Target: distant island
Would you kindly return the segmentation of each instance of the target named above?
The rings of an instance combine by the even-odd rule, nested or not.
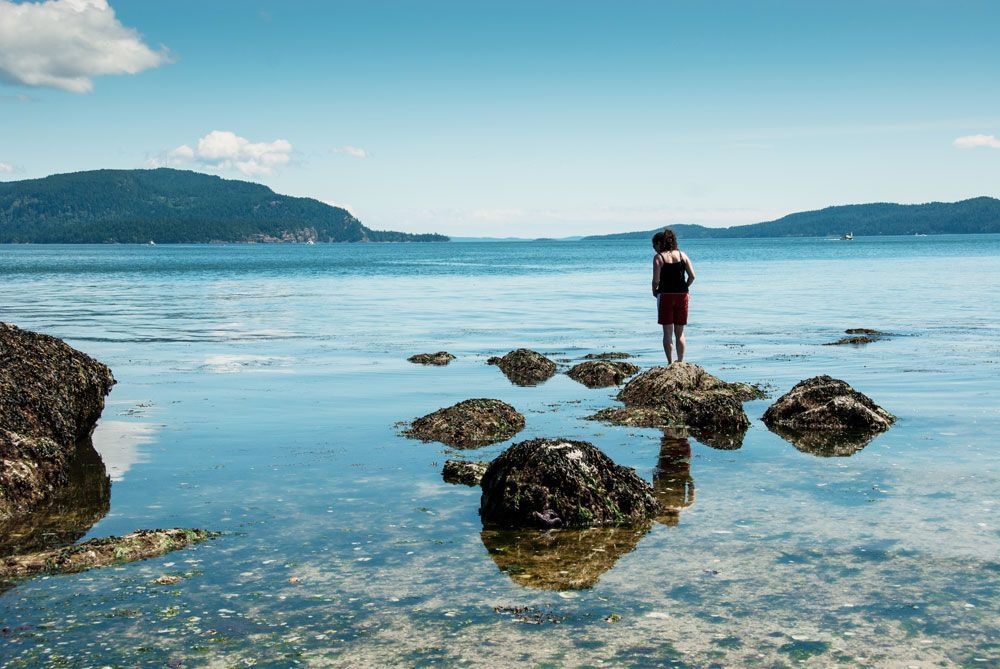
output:
[[[980,197],[952,203],[937,202],[915,205],[880,203],[834,206],[814,211],[794,213],[772,221],[724,228],[713,228],[697,225],[682,224],[669,226],[682,238],[827,237],[851,233],[855,236],[885,236],[890,235],[1000,233],[1000,200],[989,197]],[[648,238],[658,230],[587,236],[585,240],[594,241]]]
[[[328,205],[315,199],[280,195],[263,185],[183,170],[161,168],[146,170],[98,170],[54,175],[38,179],[0,182],[0,243],[202,243],[225,242],[259,243],[380,242],[444,242],[450,238],[439,234],[413,234],[369,229],[345,209]]]

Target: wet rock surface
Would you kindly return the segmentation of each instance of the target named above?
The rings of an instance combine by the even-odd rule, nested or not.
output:
[[[442,475],[445,482],[457,484],[462,484],[470,486],[478,486],[482,477],[490,462],[469,461],[459,460],[447,460],[444,465]]]
[[[217,535],[203,530],[175,528],[171,529],[141,530],[119,537],[108,537],[89,540],[81,544],[0,559],[0,581],[8,581],[40,574],[75,573],[94,568],[157,557],[192,544],[203,541]]]
[[[522,348],[510,352],[502,357],[492,357],[487,360],[487,364],[496,365],[512,383],[522,386],[531,386],[539,384],[552,377],[556,372],[556,365],[553,361],[541,354],[531,350]]]
[[[588,442],[557,439],[535,439],[514,444],[490,464],[481,481],[482,491],[480,514],[485,525],[505,528],[619,526],[640,524],[655,516],[660,508],[652,496],[652,488],[631,469],[617,465],[605,454]]]
[[[846,382],[823,375],[801,381],[769,407],[762,417],[763,422],[773,431],[792,443],[801,450],[821,455],[850,455],[867,445],[875,435],[888,429],[896,420],[895,416],[877,405],[867,396],[855,390]]]
[[[455,356],[445,351],[441,351],[433,353],[424,353],[414,355],[408,358],[408,361],[415,364],[441,366],[448,365],[451,361],[455,359]]]
[[[480,535],[483,543],[497,567],[519,585],[533,588],[560,591],[592,588],[603,574],[611,569],[622,555],[632,552],[651,528],[651,523],[646,521],[634,527],[597,527],[581,529],[561,529],[541,531],[536,529],[504,530],[485,529]]]
[[[600,353],[591,353],[583,356],[584,359],[589,360],[616,360],[629,359],[634,357],[633,355],[625,352],[604,352]]]
[[[569,377],[590,388],[599,388],[619,385],[628,378],[638,373],[641,369],[633,364],[619,361],[599,360],[594,360],[577,364],[566,372]]]
[[[104,365],[53,337],[24,330],[11,325],[0,323],[0,457],[4,461],[0,473],[0,519],[27,512],[44,503],[68,483],[70,465],[78,443],[89,437],[104,406],[104,399],[115,382],[110,370]]]
[[[744,383],[730,383],[713,376],[697,365],[689,363],[675,363],[667,367],[655,367],[632,379],[617,395],[626,407],[603,409],[589,419],[635,427],[687,427],[698,440],[716,448],[731,449],[739,448],[750,423],[742,407],[744,401],[761,398],[765,395],[760,388]]]
[[[825,346],[842,345],[863,345],[879,341],[894,336],[892,333],[877,330],[868,328],[854,328],[845,330],[845,334],[850,335],[833,342],[824,343]]]
[[[510,405],[499,400],[482,398],[463,401],[414,420],[409,428],[403,431],[406,436],[427,441],[436,441],[459,448],[474,448],[507,440],[511,438],[524,428],[525,422],[523,415]]]

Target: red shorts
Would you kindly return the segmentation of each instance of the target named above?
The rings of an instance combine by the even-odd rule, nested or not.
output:
[[[663,324],[686,325],[688,318],[689,293],[660,293],[658,296],[658,323]]]

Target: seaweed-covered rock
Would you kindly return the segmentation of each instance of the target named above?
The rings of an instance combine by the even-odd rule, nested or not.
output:
[[[593,360],[574,365],[566,374],[571,378],[590,388],[599,388],[620,385],[625,379],[638,373],[641,369],[633,364],[619,361]]]
[[[525,427],[525,417],[510,405],[502,401],[494,399],[469,399],[414,420],[409,428],[403,432],[406,436],[427,441],[437,441],[459,448],[474,448],[507,440]]]
[[[483,490],[480,513],[485,524],[503,527],[577,527],[635,525],[655,516],[659,508],[652,495],[652,488],[631,469],[617,465],[605,454],[588,442],[554,439],[535,439],[514,444],[490,464],[480,483]]]
[[[173,529],[141,530],[119,537],[109,537],[89,540],[81,544],[24,555],[10,556],[0,559],[0,581],[22,578],[41,573],[75,573],[94,568],[156,557],[217,535],[203,530],[175,528]]]
[[[521,348],[510,352],[502,357],[490,357],[486,363],[498,366],[512,383],[522,386],[530,386],[540,384],[553,376],[556,371],[556,365],[553,361],[541,354],[528,349]]]
[[[473,486],[479,485],[481,479],[489,464],[488,462],[456,460],[447,460],[444,465],[442,473],[445,482]]]
[[[5,462],[0,471],[0,519],[31,511],[68,483],[70,463],[78,442],[89,437],[104,406],[104,399],[115,382],[107,367],[53,337],[24,330],[11,325],[0,323],[0,457]]]
[[[828,346],[835,345],[863,345],[876,342],[893,336],[892,333],[877,330],[868,328],[853,328],[845,330],[845,334],[852,336],[842,338],[836,341],[823,344]]]
[[[433,353],[424,353],[414,355],[408,358],[409,362],[417,364],[441,366],[448,365],[451,361],[455,359],[455,356],[445,351],[440,351]]]
[[[585,360],[615,360],[628,359],[634,357],[633,355],[625,352],[604,352],[600,353],[593,353],[582,356]]]
[[[620,557],[632,551],[651,528],[651,522],[645,521],[635,526],[548,530],[527,529],[509,530],[484,529],[481,538],[488,552],[500,570],[508,574],[513,581],[521,586],[558,591],[592,588],[602,575],[613,567]]]
[[[625,407],[603,409],[589,419],[636,427],[688,427],[698,440],[717,448],[732,449],[741,447],[743,436],[750,424],[741,402],[765,396],[760,388],[744,383],[729,383],[715,377],[699,366],[689,363],[675,363],[669,366],[653,368],[630,380],[618,394],[618,399],[624,402]]]
[[[828,455],[850,455],[864,447],[875,435],[888,429],[895,420],[895,416],[877,405],[867,396],[855,390],[846,382],[823,375],[801,381],[766,410],[761,419],[769,428],[805,451]]]

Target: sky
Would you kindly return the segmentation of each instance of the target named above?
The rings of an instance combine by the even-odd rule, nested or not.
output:
[[[1000,196],[1000,3],[991,0],[675,1],[448,1],[82,0],[0,1],[0,181],[82,170],[168,166],[260,182],[281,193],[314,198],[345,207],[371,228],[470,236],[563,236],[650,229],[679,222],[723,226],[769,220],[788,213],[847,203],[952,201],[983,195]]]

